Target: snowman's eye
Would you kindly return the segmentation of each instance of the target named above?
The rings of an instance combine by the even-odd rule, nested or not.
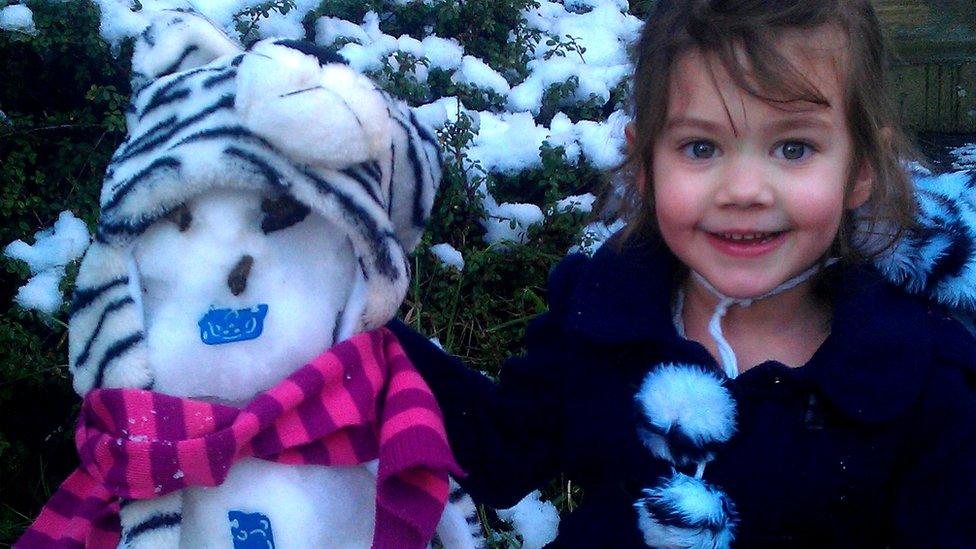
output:
[[[167,218],[175,223],[179,228],[180,232],[184,232],[188,229],[192,222],[192,214],[186,204],[183,204],[168,215]]]
[[[264,216],[261,223],[262,230],[265,234],[284,229],[303,221],[310,212],[309,208],[287,195],[283,195],[273,198],[267,198],[263,200],[261,207]]]

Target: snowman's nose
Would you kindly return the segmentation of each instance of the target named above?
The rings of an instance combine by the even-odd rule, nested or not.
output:
[[[244,254],[229,274],[227,281],[229,287],[233,295],[237,296],[244,292],[246,288],[247,280],[250,271],[254,261],[252,256]]]

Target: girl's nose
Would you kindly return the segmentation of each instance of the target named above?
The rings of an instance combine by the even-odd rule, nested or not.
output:
[[[761,163],[747,158],[740,158],[728,163],[720,181],[716,196],[716,200],[720,206],[725,207],[747,208],[766,207],[773,204],[774,197],[773,188]]]

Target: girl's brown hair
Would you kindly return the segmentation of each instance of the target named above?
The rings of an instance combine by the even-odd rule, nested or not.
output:
[[[619,242],[629,241],[631,236],[654,237],[657,233],[651,180],[654,142],[666,121],[672,71],[680,55],[694,49],[719,61],[738,86],[746,92],[773,105],[800,101],[829,106],[823,94],[779,51],[778,43],[784,32],[828,27],[838,30],[846,40],[846,53],[838,63],[848,124],[854,151],[850,173],[851,183],[863,161],[873,170],[874,182],[869,200],[862,211],[870,214],[858,222],[858,236],[875,233],[870,246],[853,246],[854,219],[844,219],[832,253],[849,260],[868,258],[890,247],[914,221],[914,187],[902,163],[917,156],[898,125],[896,113],[884,87],[888,50],[870,0],[656,0],[634,51],[636,69],[631,100],[636,132],[624,167],[634,175],[643,171],[647,184],[641,187],[634,176],[627,187],[623,214],[628,223]]]

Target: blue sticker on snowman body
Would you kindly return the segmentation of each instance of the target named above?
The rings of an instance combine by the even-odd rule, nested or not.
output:
[[[259,304],[255,307],[240,309],[216,309],[212,307],[198,322],[202,343],[209,345],[217,345],[259,338],[263,331],[263,326],[268,310],[268,304]]]
[[[232,510],[228,512],[234,549],[275,549],[275,545],[270,520],[267,516],[261,513],[247,513],[242,511]]]

